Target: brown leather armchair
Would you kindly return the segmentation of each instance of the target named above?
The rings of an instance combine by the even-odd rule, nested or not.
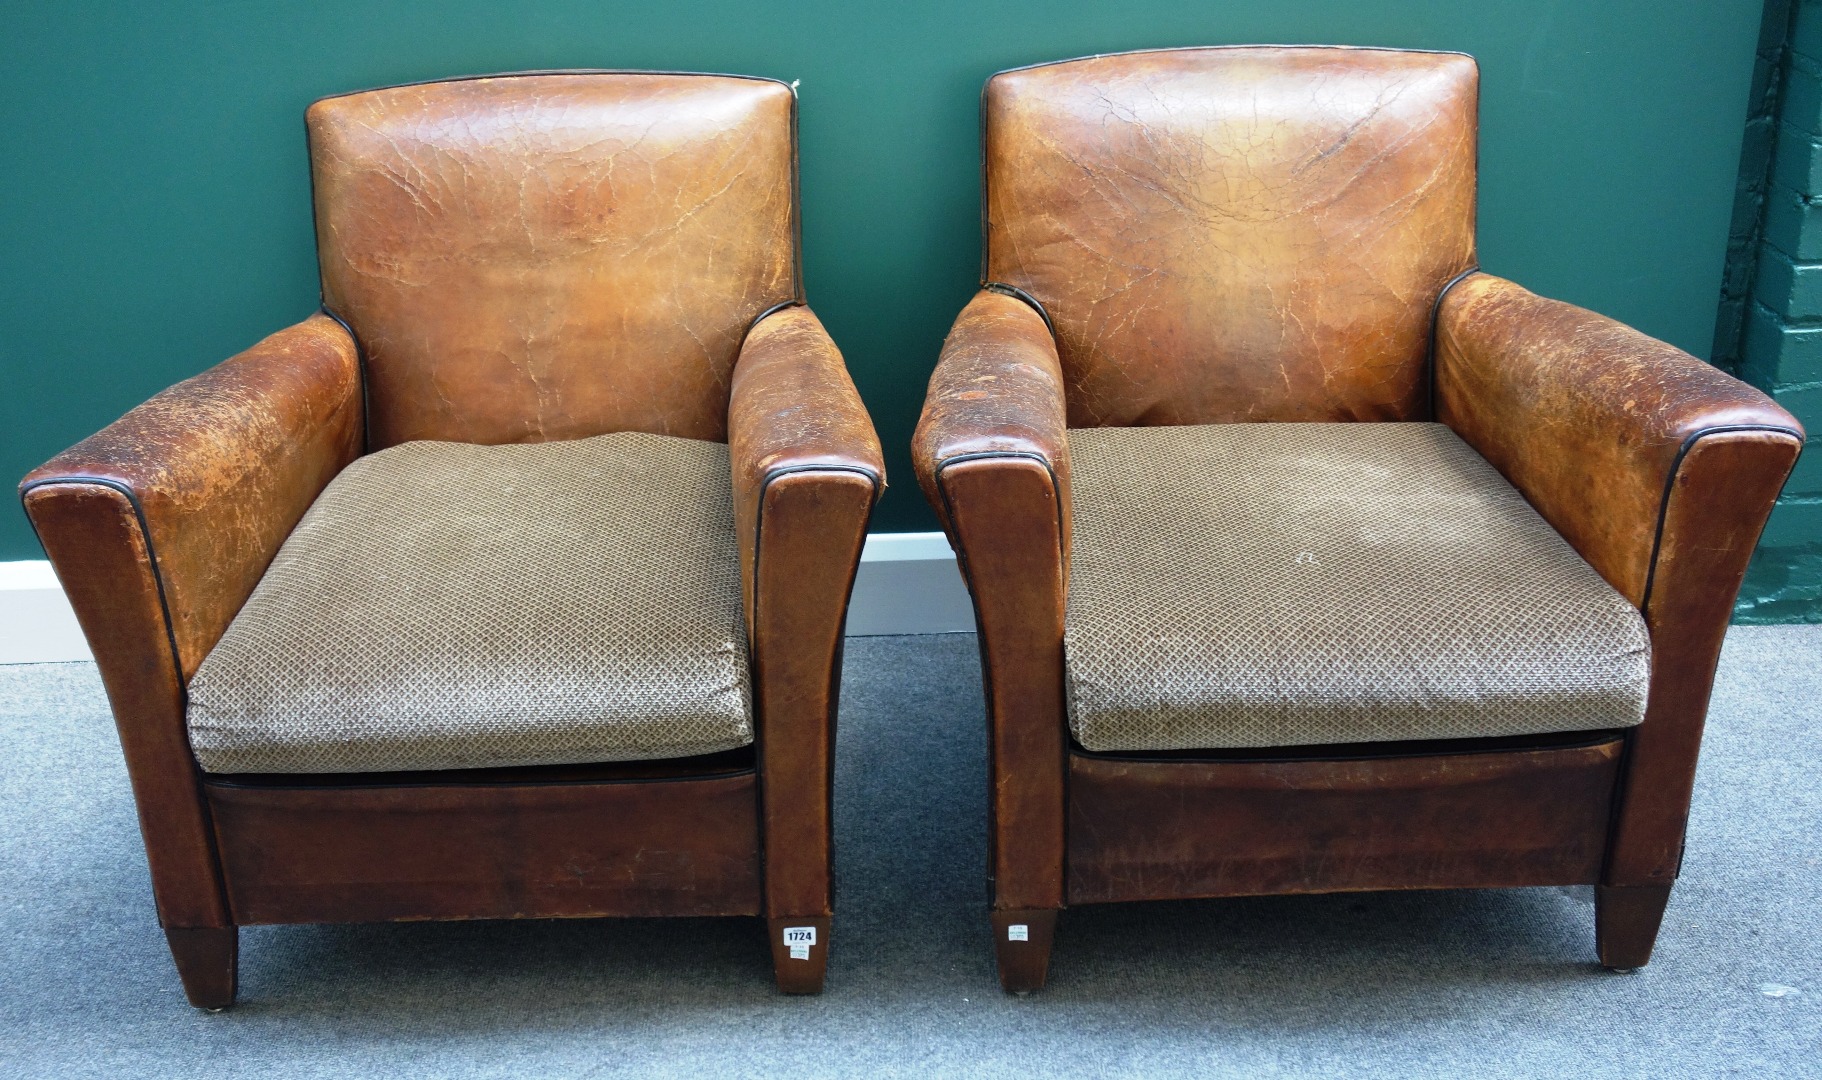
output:
[[[1646,963],[1679,865],[1700,735],[1720,645],[1751,550],[1804,438],[1797,422],[1763,395],[1671,346],[1477,270],[1474,250],[1477,68],[1469,56],[1370,49],[1233,47],[1100,56],[999,73],[984,88],[984,287],[956,321],[934,374],[913,450],[920,481],[957,549],[977,610],[989,713],[992,911],[1002,983],[1015,992],[1042,986],[1059,908],[1112,901],[1358,890],[1595,884],[1600,962],[1622,969]]]
[[[765,915],[781,990],[816,993],[823,981],[831,914],[830,780],[842,623],[871,507],[884,481],[879,444],[839,353],[801,297],[794,92],[773,80],[683,74],[556,72],[435,82],[325,98],[308,111],[323,311],[154,398],[26,477],[22,498],[92,645],[117,720],[146,843],[159,915],[191,1003],[219,1009],[235,997],[238,926],[263,923],[590,916]]]

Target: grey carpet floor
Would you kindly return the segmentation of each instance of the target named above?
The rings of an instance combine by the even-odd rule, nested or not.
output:
[[[1078,909],[1064,914],[1048,991],[1018,1000],[997,991],[984,908],[984,735],[973,637],[853,639],[848,649],[838,770],[838,910],[827,994],[810,1000],[776,996],[756,920],[661,920],[259,928],[242,932],[241,1005],[217,1016],[186,1006],[156,925],[125,773],[91,665],[0,666],[0,1076],[386,1077],[1234,1075],[1454,1077],[1822,1076],[1822,627],[1738,628],[1729,638],[1700,775],[1685,867],[1651,966],[1629,976],[1603,972],[1592,963],[1592,899],[1585,889],[1548,889],[1225,900]]]

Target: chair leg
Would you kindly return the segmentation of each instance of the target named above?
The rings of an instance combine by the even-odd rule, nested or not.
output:
[[[1601,885],[1596,887],[1596,925],[1597,947],[1600,963],[1609,969],[1628,970],[1645,966],[1649,961],[1671,891],[1671,886],[1617,886]]]
[[[188,1000],[195,1007],[216,1012],[234,1004],[237,986],[238,936],[237,926],[218,928],[165,928],[164,932]]]
[[[773,917],[768,919],[769,932],[777,986],[785,994],[819,994],[823,991],[828,953],[831,917],[823,915],[803,917]]]
[[[1003,989],[1010,993],[1022,995],[1044,988],[1058,913],[1055,909],[994,910],[991,914],[995,936],[998,970]]]

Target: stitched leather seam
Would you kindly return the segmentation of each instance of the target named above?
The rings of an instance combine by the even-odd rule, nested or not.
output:
[[[549,76],[612,75],[684,76],[733,79],[773,83],[790,88],[789,84],[783,80],[765,76],[712,72],[616,68],[553,68],[485,73],[392,83],[326,95],[316,99],[312,103],[389,90],[454,83],[495,79],[528,78]]]
[[[1433,422],[1437,419],[1436,397],[1438,337],[1440,313],[1444,300],[1455,287],[1469,277],[1481,272],[1478,265],[1473,265],[1448,281],[1438,294],[1432,305],[1427,362],[1428,394],[1428,419]]]
[[[744,334],[741,348],[744,349],[746,341],[759,324],[769,317],[781,311],[796,307],[808,306],[800,299],[793,299],[777,303],[760,312],[749,324]]]
[[[1548,752],[1588,748],[1622,742],[1630,728],[1590,733],[1567,733],[1578,737],[1532,745],[1504,745],[1484,747],[1461,746],[1430,748],[1412,747],[1380,753],[1363,748],[1355,752],[1321,752],[1322,748],[1312,746],[1308,755],[1283,754],[1283,748],[1270,748],[1256,755],[1213,756],[1199,757],[1188,751],[1179,757],[1156,754],[1089,751],[1072,741],[1068,751],[1072,757],[1120,763],[1203,765],[1238,765],[1289,764],[1397,760],[1455,756]]]
[[[1438,50],[1326,44],[1231,44],[1223,45],[1168,47],[1135,49],[1085,55],[1012,67],[998,71],[990,79],[1001,75],[1105,58],[1159,54],[1180,54],[1206,52],[1251,50],[1264,51],[1288,51],[1301,50],[1451,56],[1460,56],[1474,61],[1473,54],[1458,50]]]
[[[369,453],[370,409],[369,380],[369,363],[367,351],[349,323],[337,313],[323,303],[319,305],[319,312],[338,324],[348,335],[355,348],[361,396],[361,455]]]
[[[506,790],[523,788],[567,786],[597,786],[707,781],[755,776],[757,766],[748,766],[741,769],[697,775],[658,777],[631,777],[598,779],[473,781],[451,782],[446,781],[350,783],[315,784],[251,783],[211,776],[202,781],[204,788],[223,788],[252,791],[288,791],[338,792],[352,790],[395,790],[406,788],[415,791],[435,789],[486,790]]]
[[[1016,286],[1000,282],[987,282],[982,286],[985,291],[1018,299],[1034,310],[1043,320],[1052,338],[1056,336],[1055,327],[1051,317],[1044,305],[1028,292]]]

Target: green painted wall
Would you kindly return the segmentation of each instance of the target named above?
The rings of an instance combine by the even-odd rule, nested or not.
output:
[[[1325,0],[930,2],[881,5],[700,0],[655,4],[544,0],[377,3],[372,0],[48,4],[3,0],[0,41],[0,476],[15,477],[146,397],[311,311],[316,292],[301,111],[317,95],[380,84],[475,72],[570,66],[697,69],[801,79],[807,294],[846,354],[887,445],[892,487],[874,523],[880,530],[932,529],[905,452],[929,370],[952,317],[974,289],[978,264],[977,105],[981,81],[1002,67],[1102,51],[1184,44],[1315,42],[1454,49],[1477,54],[1483,66],[1482,264],[1542,292],[1600,309],[1706,357],[1711,348],[1762,0]],[[22,513],[0,512],[0,559],[40,557]]]

